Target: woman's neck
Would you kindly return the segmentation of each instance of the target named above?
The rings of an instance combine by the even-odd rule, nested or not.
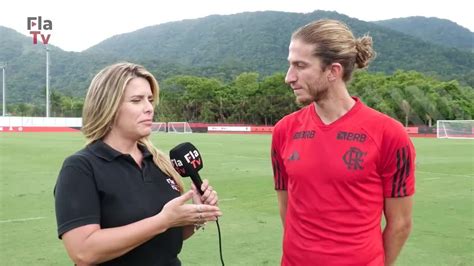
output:
[[[116,150],[124,154],[133,154],[137,152],[138,151],[137,142],[137,141],[122,137],[117,134],[115,134],[112,130],[110,133],[106,135],[103,139],[104,143],[105,143]]]

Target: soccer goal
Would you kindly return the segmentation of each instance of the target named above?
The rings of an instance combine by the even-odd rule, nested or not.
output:
[[[152,125],[151,129],[153,133],[166,133],[167,131],[167,123],[165,122],[153,122]]]
[[[437,120],[437,138],[460,139],[474,139],[474,120]]]
[[[168,122],[168,128],[167,126],[168,132],[169,133],[192,133],[192,130],[188,122]]]

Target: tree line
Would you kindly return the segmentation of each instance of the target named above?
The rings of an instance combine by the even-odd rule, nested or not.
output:
[[[160,102],[155,111],[155,121],[177,121],[219,123],[235,123],[265,125],[273,125],[285,115],[297,110],[301,107],[297,105],[292,91],[284,82],[285,74],[280,72],[272,75],[263,77],[255,72],[245,72],[238,75],[232,80],[227,82],[220,79],[187,75],[172,76],[160,83]],[[474,119],[474,91],[472,87],[462,85],[455,80],[445,81],[413,71],[397,71],[391,75],[362,71],[356,72],[348,88],[351,94],[360,98],[365,104],[398,120],[407,126],[412,125],[425,125],[430,126],[437,120]],[[65,95],[53,89],[50,98],[51,105],[50,114],[55,117],[80,117],[82,112],[83,98]],[[45,116],[45,106],[31,103],[7,104],[8,114],[15,116]]]

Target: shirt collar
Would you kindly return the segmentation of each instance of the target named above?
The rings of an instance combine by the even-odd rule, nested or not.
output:
[[[152,157],[152,156],[151,152],[147,149],[145,145],[141,144],[138,144],[138,147],[142,153],[144,158]]]
[[[125,155],[124,154],[114,149],[101,140],[98,140],[88,145],[88,149],[96,156],[104,159],[108,161],[111,161],[123,155]],[[138,143],[138,147],[142,153],[144,158],[147,158],[152,156],[152,155],[144,145]]]
[[[101,140],[98,140],[88,145],[88,149],[95,155],[108,161],[111,161],[118,157],[122,155],[122,153],[114,149],[105,143]]]

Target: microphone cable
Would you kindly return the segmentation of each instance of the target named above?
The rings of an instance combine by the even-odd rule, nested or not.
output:
[[[219,250],[220,260],[221,260],[221,264],[222,266],[226,265],[224,263],[222,249],[222,243],[220,227],[218,217],[216,221],[216,222],[218,233]]]

